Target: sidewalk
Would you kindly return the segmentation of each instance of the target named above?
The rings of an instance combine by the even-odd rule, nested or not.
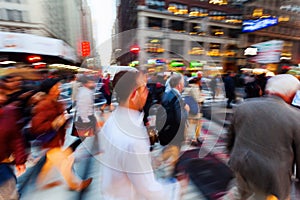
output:
[[[101,175],[99,171],[101,164],[99,160],[100,155],[89,157],[82,157],[82,155],[88,155],[89,153],[85,147],[90,145],[91,140],[86,140],[77,150],[75,154],[76,161],[75,159],[74,170],[79,176],[84,179],[89,177],[93,177],[93,181],[89,187],[83,192],[70,191],[59,173],[55,170],[49,178],[48,181],[59,181],[62,183],[54,187],[40,190],[35,183],[35,180],[38,174],[38,169],[42,166],[42,161],[35,166],[27,166],[30,168],[22,176],[18,178],[23,184],[21,200],[29,200],[33,199],[46,200],[50,199],[63,200],[83,199],[87,200],[91,199],[101,199],[102,193],[100,190]],[[205,118],[201,118],[202,126],[200,137],[204,140],[203,147],[210,152],[211,152],[226,163],[229,157],[225,153],[225,147],[223,138],[226,134],[226,130],[218,124]],[[201,193],[190,180],[189,182],[180,182],[184,186],[182,193],[182,200],[206,200]],[[102,114],[100,111],[96,111],[95,113],[98,120],[106,120],[112,112],[106,111]],[[65,146],[67,146],[75,140],[76,138],[70,135],[71,129],[70,127],[67,132]],[[195,134],[192,127],[188,135],[192,136]]]

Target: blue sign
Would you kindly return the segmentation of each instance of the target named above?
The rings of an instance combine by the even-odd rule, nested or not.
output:
[[[265,28],[266,28],[270,26],[277,25],[278,23],[278,18],[272,17],[268,18],[266,18],[254,20],[244,20],[242,26],[242,32],[251,32]]]

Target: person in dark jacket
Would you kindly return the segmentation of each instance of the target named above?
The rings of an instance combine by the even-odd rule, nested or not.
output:
[[[169,83],[171,88],[171,90],[165,93],[162,98],[162,107],[165,109],[166,119],[157,119],[157,122],[165,122],[163,125],[161,130],[159,130],[159,141],[161,145],[166,146],[163,153],[162,158],[163,160],[167,160],[172,156],[174,165],[177,161],[181,146],[185,139],[185,129],[189,111],[190,109],[188,105],[184,101],[181,95],[184,89],[184,79],[182,75],[178,73],[174,73],[171,78]]]
[[[291,188],[293,170],[296,166],[296,178],[300,179],[300,133],[299,135],[300,126],[299,122],[300,116],[299,110],[290,105],[295,95],[296,91],[300,89],[300,83],[298,79],[291,75],[287,74],[283,74],[272,77],[268,80],[265,91],[268,96],[247,99],[235,109],[229,130],[227,147],[230,153],[229,165],[236,175],[237,185],[241,200],[247,199],[252,195],[251,199],[267,199],[268,196],[274,196],[280,200],[289,199]]]
[[[229,71],[224,79],[224,84],[225,90],[227,101],[227,108],[232,108],[231,103],[235,100],[236,96],[235,91],[235,83],[234,76],[235,78],[235,73],[231,71]]]
[[[7,97],[5,93],[5,88],[4,84],[0,82],[0,145],[0,199],[18,199],[19,197],[16,186],[16,179],[14,171],[12,167],[14,165],[16,166],[17,176],[24,172],[25,172],[26,168],[25,164],[27,157],[25,143],[23,136],[22,138],[21,129],[22,127],[17,122],[20,118],[18,110],[13,104],[6,105]]]
[[[105,107],[108,106],[111,113],[113,110],[114,109],[112,103],[111,105],[112,95],[112,89],[111,85],[110,74],[108,73],[106,77],[102,80],[103,84],[103,85],[100,90],[103,94],[106,100],[106,103],[100,108],[101,112],[104,112]]]

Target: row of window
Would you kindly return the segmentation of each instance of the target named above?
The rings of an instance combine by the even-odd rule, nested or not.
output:
[[[205,51],[204,46],[204,42],[199,42],[193,41],[189,44],[191,45],[190,51],[189,49],[187,53],[190,55],[195,55],[195,56],[199,55],[218,56],[227,56],[227,57],[231,56],[235,56],[237,51],[237,47],[234,48],[226,47],[223,49],[222,45],[219,43],[208,43],[207,49],[209,50]],[[163,42],[164,41],[159,38],[148,38],[148,41],[145,46],[146,46],[146,52],[158,54],[163,53],[166,51],[163,47]],[[185,53],[183,51],[184,41],[180,40],[171,40],[170,43],[170,49],[172,49],[171,53],[181,54]]]
[[[154,29],[162,29],[166,28],[177,32],[188,33],[191,35],[198,35],[202,36],[205,35],[209,35],[213,36],[220,37],[224,36],[232,38],[237,38],[238,36],[241,32],[239,29],[228,29],[228,31],[225,29],[221,27],[215,26],[210,26],[208,27],[204,26],[200,23],[191,23],[185,22],[181,21],[171,20],[168,23],[168,27],[163,27],[163,20],[165,19],[150,17],[148,19],[148,27]],[[189,24],[187,28],[186,23]]]
[[[12,3],[16,3],[20,4],[21,2],[21,0],[4,0],[5,2]]]
[[[0,19],[3,20],[14,21],[18,22],[22,22],[27,21],[27,16],[26,18],[27,14],[26,11],[24,11],[13,9],[0,9]]]

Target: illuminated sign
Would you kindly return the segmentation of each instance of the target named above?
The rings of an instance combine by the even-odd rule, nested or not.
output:
[[[258,54],[257,53],[258,49],[255,47],[249,47],[245,49],[244,54],[245,55],[253,56]]]
[[[278,23],[278,18],[270,17],[271,18],[266,18],[254,20],[244,20],[242,26],[242,32],[251,32],[265,28],[269,27],[270,26],[277,25]]]
[[[81,53],[83,57],[90,56],[90,42],[86,41],[83,41],[81,44]]]
[[[251,58],[252,63],[253,62],[265,64],[272,63],[278,63],[280,62],[280,58],[283,46],[283,41],[281,40],[272,40],[268,41],[251,45],[251,47],[257,48],[258,50],[257,55]]]

